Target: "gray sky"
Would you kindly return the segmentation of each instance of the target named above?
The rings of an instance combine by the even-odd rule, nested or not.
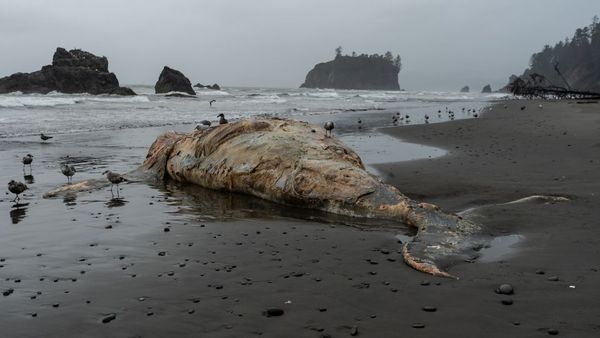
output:
[[[122,84],[154,84],[163,66],[168,65],[185,73],[192,82],[215,83],[231,86],[298,87],[307,73],[317,63],[332,59],[335,46],[342,45],[345,52],[382,53],[388,50],[401,55],[404,64],[399,80],[401,87],[409,89],[457,90],[465,84],[477,91],[490,82],[494,90],[505,84],[510,74],[523,72],[531,54],[572,34],[576,28],[588,25],[595,14],[600,14],[600,0],[229,0],[172,0],[168,1],[138,0],[0,0],[0,77],[20,71],[30,72],[50,63],[55,47],[79,48],[108,57],[110,70],[116,73]]]

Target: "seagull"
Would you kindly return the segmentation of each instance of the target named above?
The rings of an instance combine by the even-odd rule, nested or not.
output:
[[[54,137],[50,136],[44,135],[44,133],[41,133],[40,136],[41,140],[45,142],[46,141],[53,138]]]
[[[64,163],[65,164],[61,165],[61,170],[62,174],[66,176],[68,181],[68,183],[72,183],[72,177],[76,172],[75,166]]]
[[[22,182],[17,182],[13,180],[11,180],[8,184],[8,190],[16,195],[15,200],[14,198],[13,202],[20,200],[19,195],[29,188]]]
[[[210,100],[209,103],[210,107],[212,107],[212,104],[217,101],[214,99]]]
[[[220,117],[219,122],[220,125],[229,123],[227,122],[229,121],[225,118],[223,113],[221,113],[216,117]]]
[[[329,121],[325,123],[324,126],[326,137],[331,137],[332,133],[332,131],[334,128],[334,123],[330,121]]]
[[[113,185],[117,184],[117,194],[119,194],[119,184],[125,181],[127,181],[127,179],[117,173],[115,173],[109,170],[106,170],[102,175],[106,175],[111,184],[111,194],[113,191]]]
[[[33,158],[34,157],[30,154],[28,154],[22,159],[23,167],[24,169],[26,165],[29,165],[30,169],[31,169]]]
[[[207,120],[204,120],[200,121],[200,123],[202,126],[209,127],[211,126],[211,122]],[[201,130],[203,128],[199,125],[197,125],[195,129],[197,130]]]

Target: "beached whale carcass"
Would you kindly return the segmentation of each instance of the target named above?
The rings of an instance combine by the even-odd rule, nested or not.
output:
[[[440,276],[451,276],[441,268],[439,263],[451,256],[460,255],[473,246],[468,237],[478,229],[475,224],[456,215],[446,213],[429,204],[416,202],[403,195],[398,189],[382,182],[379,178],[367,172],[358,154],[337,139],[326,136],[323,130],[305,122],[281,119],[249,119],[188,133],[168,132],[158,137],[149,150],[142,169],[156,177],[196,184],[206,188],[236,192],[252,195],[278,203],[322,210],[338,214],[361,217],[396,219],[418,229],[417,236],[410,242],[403,245],[403,256],[406,263],[418,270]]]

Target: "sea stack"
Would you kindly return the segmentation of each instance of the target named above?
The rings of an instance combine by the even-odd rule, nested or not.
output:
[[[465,87],[461,88],[460,92],[464,93],[468,93],[470,90],[469,86],[463,86]]]
[[[345,89],[374,90],[400,90],[398,79],[398,75],[401,69],[399,56],[394,60],[390,53],[385,56],[364,54],[357,56],[351,56],[338,54],[334,60],[317,64],[313,69],[309,71],[301,88],[322,88]]]
[[[115,74],[108,71],[108,61],[105,56],[99,57],[91,53],[78,49],[68,50],[58,47],[54,53],[52,65],[43,66],[41,70],[30,73],[16,73],[0,79],[0,94],[19,91],[23,93],[37,93],[46,94],[53,91],[65,93],[113,94],[120,95],[136,95],[134,91],[126,87],[120,87],[119,82]]]
[[[492,92],[491,85],[489,84],[485,86],[482,89],[481,93],[490,93]]]
[[[179,71],[171,68],[167,66],[165,66],[160,74],[159,78],[155,85],[155,93],[160,94],[172,92],[182,92],[191,95],[196,95],[194,90],[189,79],[185,75]]]

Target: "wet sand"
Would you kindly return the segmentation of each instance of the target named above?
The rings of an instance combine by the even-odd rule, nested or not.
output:
[[[168,336],[217,337],[389,337],[544,337],[552,327],[565,337],[597,337],[600,333],[600,274],[598,213],[600,106],[568,104],[528,103],[525,112],[518,108],[525,103],[512,102],[506,110],[501,105],[477,119],[384,129],[389,134],[409,141],[444,148],[449,154],[438,158],[375,166],[385,180],[410,196],[455,211],[480,206],[477,217],[491,237],[522,235],[510,256],[488,262],[460,263],[450,269],[460,280],[431,277],[415,271],[402,263],[400,242],[413,233],[401,227],[389,231],[387,224],[351,220],[313,212],[283,207],[252,198],[169,184],[157,186],[135,183],[121,186],[121,199],[112,199],[108,189],[82,194],[73,199],[39,199],[42,192],[62,181],[55,163],[69,153],[81,156],[83,165],[73,181],[95,176],[107,167],[125,171],[144,158],[147,134],[126,149],[116,146],[112,151],[81,148],[82,141],[35,148],[48,151],[40,164],[34,160],[32,191],[23,201],[30,204],[21,211],[11,208],[8,195],[1,196],[0,258],[1,328],[6,337],[163,337]],[[535,194],[567,195],[572,201],[553,204],[493,205]],[[493,291],[501,283],[513,284],[515,295],[501,296]],[[284,310],[281,316],[265,316],[269,309]],[[16,158],[10,144],[1,150]],[[85,162],[87,153],[94,153],[93,160]],[[510,298],[512,306],[500,303]]]

